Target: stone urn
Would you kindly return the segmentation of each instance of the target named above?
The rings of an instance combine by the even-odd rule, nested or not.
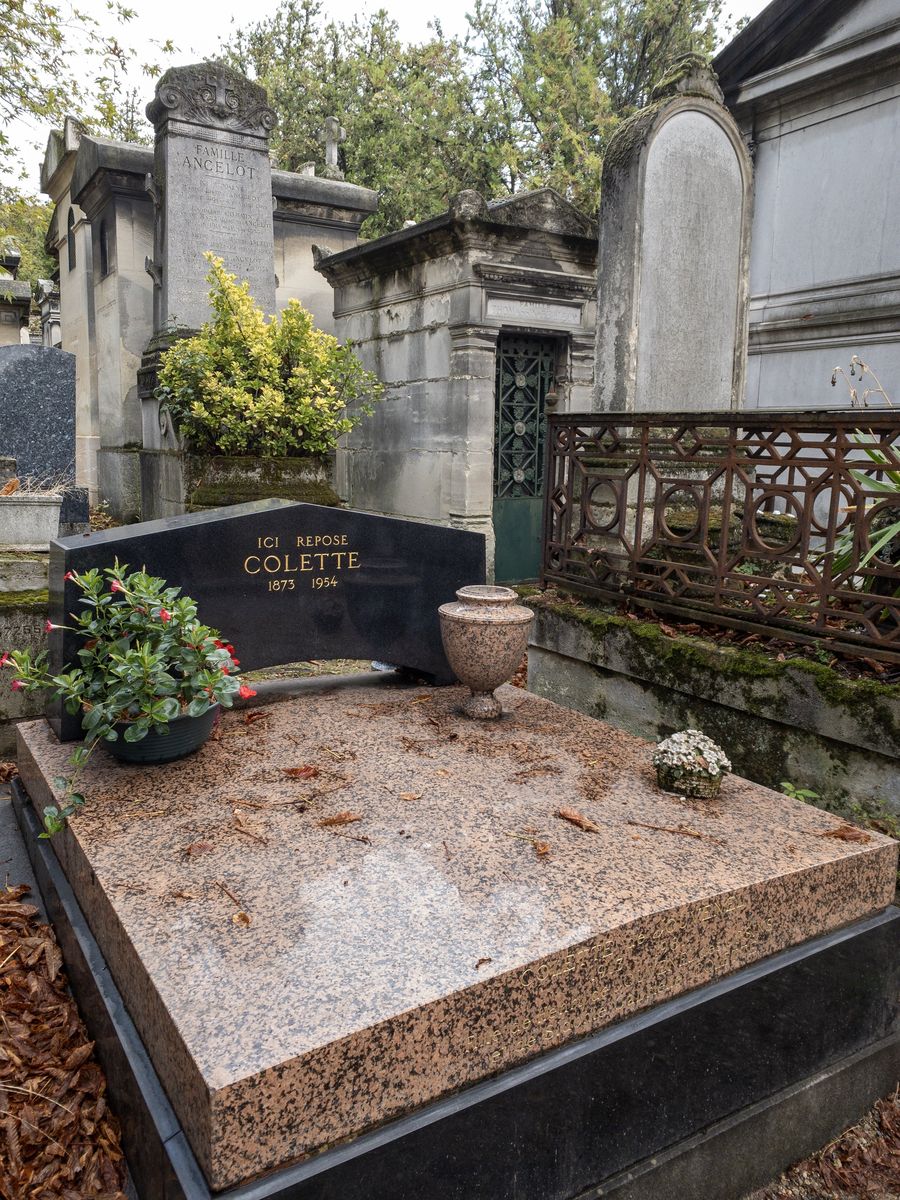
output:
[[[476,719],[498,719],[502,714],[502,706],[492,692],[514,674],[526,650],[529,630],[534,617],[531,610],[517,603],[518,597],[512,589],[489,585],[471,585],[456,591],[457,600],[440,606],[439,611],[442,640],[449,664],[460,682],[469,687],[471,694],[462,707],[465,714]]]

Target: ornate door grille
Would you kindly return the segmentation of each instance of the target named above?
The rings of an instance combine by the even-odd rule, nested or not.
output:
[[[555,372],[556,347],[554,338],[502,333],[498,343],[496,374],[496,404],[494,458],[494,493],[496,498],[532,498],[541,495],[543,483],[543,462],[546,427],[544,400],[553,383]]]

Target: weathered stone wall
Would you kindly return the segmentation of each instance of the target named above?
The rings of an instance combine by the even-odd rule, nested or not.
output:
[[[745,403],[747,407],[817,408],[848,400],[845,387],[839,396],[829,386],[833,368],[856,354],[873,367],[895,402],[900,388],[900,175],[895,168],[900,152],[900,12],[894,0],[870,0],[866,3],[845,3],[833,21],[823,24],[812,11],[803,30],[789,42],[782,40],[778,13],[761,15],[715,62],[730,107],[754,155],[755,192],[750,265],[750,336]]]
[[[529,651],[528,688],[543,696],[649,739],[658,739],[686,726],[699,728],[725,747],[737,773],[778,790],[783,781],[815,791],[827,803],[875,805],[900,814],[900,686],[846,679],[827,667],[801,658],[782,662],[758,651],[723,646],[694,637],[663,635],[657,623],[626,619],[592,604],[549,598],[530,596],[536,615]]]
[[[14,649],[27,649],[35,653],[47,647],[44,623],[48,618],[49,600],[47,588],[48,572],[48,554],[0,549],[0,653]],[[0,758],[10,758],[15,750],[15,721],[34,718],[43,712],[44,700],[41,695],[14,691],[9,687],[10,676],[7,670],[0,678]]]

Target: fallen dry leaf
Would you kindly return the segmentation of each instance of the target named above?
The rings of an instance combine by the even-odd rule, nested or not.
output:
[[[299,779],[311,779],[317,777],[320,772],[318,767],[308,764],[282,769],[282,773],[290,778]]]
[[[188,845],[184,850],[184,854],[188,857],[197,857],[203,854],[214,852],[215,847],[211,843],[203,841],[198,841]]]
[[[725,844],[722,839],[690,828],[683,825],[673,827],[642,822],[629,819],[626,823],[632,826],[680,835],[699,840],[709,840],[721,845]]]
[[[9,496],[16,492],[20,486],[20,480],[17,478],[12,478],[0,490],[0,496]]]
[[[589,832],[601,832],[600,827],[591,820],[573,808],[564,806],[557,810],[556,816],[567,821],[584,831]]]
[[[362,815],[354,813],[350,811],[343,811],[322,819],[317,822],[318,827],[328,827],[341,826],[357,822],[363,819]]]
[[[242,910],[235,913],[232,917],[232,923],[239,926],[248,927],[251,923],[251,919],[247,913]]]
[[[244,724],[251,725],[259,721],[267,720],[270,714],[257,710],[253,710],[244,714],[243,718]]]
[[[11,761],[4,761],[0,763],[0,783],[8,781],[18,776],[18,770],[16,764]]]
[[[398,798],[404,801],[415,801],[421,799],[424,793],[403,792],[399,794]]]
[[[544,857],[548,855],[550,851],[550,846],[547,842],[535,840],[533,844],[538,857]]]
[[[172,898],[177,899],[182,899],[192,901],[198,898],[196,894],[185,890],[178,890],[171,893]]]
[[[827,831],[818,836],[850,842],[865,843],[872,840],[871,835],[859,828],[850,824],[846,824]]]
[[[488,957],[482,957],[477,960],[475,967],[476,970],[485,965],[492,963],[492,958]]]

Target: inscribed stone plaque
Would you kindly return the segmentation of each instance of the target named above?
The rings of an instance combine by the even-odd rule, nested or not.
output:
[[[649,149],[644,183],[636,392],[642,411],[730,409],[732,402],[734,356],[740,321],[743,182],[736,149],[721,125],[704,112],[686,110],[673,115],[658,132]]]
[[[743,394],[747,347],[748,274],[752,165],[735,121],[725,106],[714,74],[703,56],[691,53],[678,58],[652,93],[652,102],[622,124],[604,158],[599,229],[595,407],[600,412],[728,410],[737,407]]]
[[[52,620],[63,626],[72,611],[80,611],[78,586],[65,582],[63,575],[122,562],[162,577],[197,601],[201,620],[218,628],[235,645],[244,670],[314,659],[380,659],[448,683],[453,678],[442,649],[437,610],[462,585],[485,582],[485,541],[481,534],[351,511],[274,499],[109,530],[86,537],[65,538],[51,544],[50,588]],[[56,632],[50,639],[55,671],[72,662],[82,642],[75,632]],[[53,724],[64,741],[81,736],[80,718],[64,715]]]
[[[506,319],[516,319],[528,322],[538,322],[556,325],[577,326],[581,324],[581,305],[576,305],[501,297],[488,297],[485,316]]]
[[[199,327],[208,317],[205,250],[222,257],[226,270],[249,282],[251,295],[267,314],[275,312],[275,285],[272,202],[268,136],[276,121],[264,89],[222,64],[206,63],[170,70],[163,76],[147,112],[156,129],[154,177],[157,203],[156,260],[161,291],[157,312],[157,326]]]

